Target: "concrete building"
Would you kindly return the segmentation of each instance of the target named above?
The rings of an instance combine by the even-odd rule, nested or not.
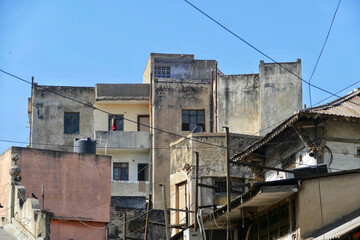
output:
[[[199,183],[215,187],[213,188],[207,188],[203,187],[199,188],[199,206],[214,205],[222,205],[226,204],[226,182],[225,133],[192,133],[187,136],[190,140],[183,138],[171,144],[170,167],[170,208],[175,209],[186,209],[191,211],[195,211],[195,180],[196,152],[199,156]],[[232,166],[231,173],[231,178],[234,190],[232,194],[232,199],[248,190],[251,185],[257,181],[249,168],[240,166]],[[231,133],[229,136],[230,144],[230,156],[243,149],[260,138],[257,136],[244,135]],[[194,223],[194,215],[183,212],[171,212],[170,217],[170,221],[171,225],[180,225],[184,227],[188,227],[190,223]],[[173,234],[180,231],[177,229],[172,229]]]
[[[91,154],[84,154],[29,148],[12,147],[0,156],[0,169],[1,173],[0,186],[5,186],[2,190],[5,194],[0,194],[0,202],[4,209],[7,210],[11,207],[11,189],[9,170],[14,164],[11,158],[12,154],[17,154],[19,159],[17,163],[21,170],[21,183],[26,189],[27,194],[39,200],[32,199],[30,200],[31,209],[41,209],[41,212],[51,212],[50,232],[46,232],[46,236],[52,239],[76,239],[86,237],[86,239],[106,239],[107,230],[107,226],[110,221],[110,215],[111,187],[109,179],[111,175],[111,157]],[[12,216],[8,211],[1,211],[0,216],[7,222],[14,218],[20,217],[22,219],[14,220],[25,224],[25,220],[21,217],[32,219],[30,213],[35,210],[27,211],[23,210],[22,204],[27,204],[29,200],[25,193],[24,189],[17,186],[16,190],[15,199],[21,198],[22,203],[15,202],[15,208]],[[35,230],[29,225],[28,230],[34,235]],[[44,201],[43,198],[42,185],[44,188]]]
[[[222,126],[227,125],[232,133],[259,135],[266,133],[277,122],[301,108],[302,102],[302,91],[301,80],[276,64],[260,62],[258,74],[223,75],[217,68],[217,62],[213,60],[195,60],[194,55],[176,54],[161,54],[151,53],[143,74],[143,83],[131,85],[125,84],[98,84],[93,88],[54,87],[34,85],[29,106],[31,129],[31,147],[72,151],[72,142],[74,138],[92,137],[97,140],[97,153],[105,154],[113,156],[112,197],[134,197],[136,203],[144,202],[146,194],[152,192],[154,208],[158,209],[162,208],[162,198],[159,184],[165,184],[169,193],[170,159],[169,144],[190,133],[197,127],[197,131],[212,133],[222,132]],[[301,78],[301,62],[284,63],[285,67]],[[137,180],[139,169],[147,166],[142,164],[149,164],[149,171],[142,175],[140,179],[149,179],[149,183]],[[111,119],[115,119],[117,125],[122,124],[123,129],[112,130]],[[114,172],[117,178],[122,171],[128,174],[127,179],[114,179]],[[64,95],[87,104],[81,104],[59,96]],[[151,127],[150,131],[145,125],[148,121]],[[286,98],[292,95],[291,102]],[[99,110],[91,108],[96,106]]]
[[[156,147],[152,152],[152,167],[153,179],[152,190],[155,207],[161,209],[161,190],[158,183],[169,185],[170,165],[170,152],[162,149],[168,147],[170,143],[190,133],[195,127],[200,126],[202,130],[209,133],[216,132],[223,132],[222,127],[227,125],[232,133],[256,135],[262,135],[269,131],[274,124],[285,119],[289,115],[301,109],[302,101],[302,83],[300,79],[282,68],[277,64],[260,62],[259,73],[255,74],[223,75],[217,68],[217,62],[213,60],[195,60],[194,55],[166,54],[151,53],[143,75],[143,83],[150,84],[150,102],[151,106],[150,119],[151,125],[154,129],[151,135],[152,145]],[[289,70],[301,78],[301,60],[291,63],[281,63]],[[291,101],[288,100],[288,96],[292,96]]]

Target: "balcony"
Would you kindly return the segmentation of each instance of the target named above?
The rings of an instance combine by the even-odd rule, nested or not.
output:
[[[97,148],[110,148],[133,149],[150,149],[150,133],[141,131],[132,132],[122,131],[95,131],[95,136],[97,143]]]
[[[111,195],[114,196],[141,196],[145,197],[149,194],[149,190],[150,184],[148,181],[114,181],[114,179],[111,183]]]

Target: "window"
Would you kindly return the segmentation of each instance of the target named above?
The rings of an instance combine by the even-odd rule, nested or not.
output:
[[[155,66],[154,69],[154,77],[165,78],[170,78],[170,68],[171,70],[170,66]]]
[[[138,181],[149,181],[149,165],[147,164],[138,164]]]
[[[79,134],[79,123],[80,117],[78,112],[64,112],[64,133],[67,134]]]
[[[124,125],[124,120],[123,115],[109,115],[108,121],[109,131],[123,131]]]
[[[138,131],[145,131],[149,132],[150,127],[145,127],[150,125],[149,116],[150,115],[138,115]],[[147,126],[144,126],[145,125]]]
[[[194,130],[197,126],[202,127],[202,130],[205,131],[205,110],[182,110],[182,130],[185,131],[190,131]]]
[[[127,163],[113,163],[113,180],[120,181],[127,181],[129,177],[129,164]]]

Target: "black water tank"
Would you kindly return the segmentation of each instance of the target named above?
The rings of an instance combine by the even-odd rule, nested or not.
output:
[[[96,141],[91,140],[90,138],[85,138],[87,139],[74,139],[74,152],[79,153],[85,153],[92,154],[96,154]]]

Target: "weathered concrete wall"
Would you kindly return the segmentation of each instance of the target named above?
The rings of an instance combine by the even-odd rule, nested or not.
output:
[[[260,126],[260,116],[259,112],[260,108],[260,91],[259,74],[242,74],[240,75],[219,75],[218,78],[218,121],[218,128],[221,132],[223,126],[229,126],[231,132],[245,134],[259,134]]]
[[[276,123],[280,123],[280,121],[284,120],[290,116],[295,112],[302,109],[302,80],[290,73],[278,64],[272,63],[265,63],[261,60],[259,68],[260,88],[260,106],[261,130],[260,135],[264,136],[266,133],[270,132]],[[301,78],[301,61],[299,58],[296,63],[281,63],[282,66],[294,73]]]
[[[8,195],[9,189],[11,185],[11,177],[9,173],[9,170],[11,166],[11,148],[0,155],[0,203],[3,207],[0,211],[0,217],[5,217],[7,212],[3,210],[9,208],[8,203]]]
[[[149,98],[149,84],[96,84],[95,87],[95,95],[96,101],[102,101],[107,100],[111,101],[118,100],[124,100],[128,101],[135,100],[148,100]]]
[[[205,184],[212,185],[215,178],[222,177],[226,177],[226,169],[225,148],[217,147],[210,145],[202,144],[205,143],[221,146],[225,146],[225,133],[197,133],[186,136],[196,140],[191,140],[181,139],[171,144],[170,167],[170,204],[171,208],[181,208],[187,205],[189,209],[193,210],[195,201],[195,172],[196,158],[194,151],[199,152],[199,170],[200,182]],[[231,144],[230,158],[238,151],[242,150],[249,145],[259,139],[259,137],[236,134],[230,134],[230,146]],[[224,204],[219,198],[224,198],[221,194],[216,195],[214,190],[209,188],[200,188],[199,195],[199,205],[208,205],[216,203]],[[254,178],[253,174],[249,168],[235,165],[231,165],[231,176],[235,178],[241,178],[246,179],[246,182],[252,182]],[[175,214],[171,216],[171,224],[178,224],[178,221],[184,218],[185,214]],[[194,218],[191,213],[189,217],[190,222],[193,223]],[[186,189],[184,193],[179,192],[181,187]],[[181,183],[187,183],[184,185]]]
[[[144,240],[144,236],[146,224],[146,209],[145,198],[140,202],[129,197],[129,201],[131,201],[131,208],[124,208],[123,204],[119,204],[119,201],[115,201],[115,199],[112,199],[111,210],[111,223],[109,229],[109,239],[124,239],[124,227],[126,227],[126,236]],[[148,238],[149,240],[166,239],[165,232],[165,227],[156,225],[150,225]],[[153,209],[150,213],[150,221],[160,223],[164,223],[163,211]],[[126,216],[126,222],[125,219],[125,214]]]
[[[354,184],[360,182],[360,177],[359,173],[341,175],[309,180],[305,180],[299,190],[299,221],[301,232],[301,238],[306,238],[312,232],[322,228],[322,216],[323,214],[324,226],[330,224],[352,212],[359,209],[360,193],[358,184]],[[320,195],[321,193],[321,205],[320,202]],[[319,191],[319,184],[320,186],[320,193]]]
[[[33,101],[31,116],[31,147],[35,148],[55,150],[66,151],[73,151],[73,146],[74,138],[85,138],[93,136],[93,109],[82,104],[73,101],[52,93],[53,92],[72,98],[87,104],[92,105],[94,101],[94,88],[90,87],[71,87],[49,86],[37,86],[35,83],[34,88]],[[64,134],[64,112],[80,112],[80,123],[79,134]]]
[[[99,222],[109,222],[110,218],[110,194],[111,161],[111,157],[88,154],[82,154],[54,151],[35,149],[13,147],[10,152],[18,154],[19,158],[18,165],[21,167],[22,185],[26,187],[28,193],[34,193],[40,200],[41,192],[41,186],[44,185],[45,191],[45,208],[55,213],[55,216],[70,217],[76,216],[80,218],[85,218],[90,221]]]
[[[153,107],[152,126],[169,132],[181,135],[185,135],[189,133],[189,131],[182,131],[182,109],[188,109],[205,110],[205,131],[209,131],[209,110],[210,84],[205,84],[188,81],[181,82],[177,82],[173,80],[165,81],[161,81],[155,78],[153,88]],[[158,184],[164,184],[169,185],[168,178],[170,174],[170,151],[164,148],[168,148],[170,143],[178,139],[178,137],[173,135],[167,134],[163,132],[154,130],[153,135],[153,144],[156,148],[152,151],[153,165],[153,182],[154,204],[154,208],[162,208],[161,204],[161,189]]]

